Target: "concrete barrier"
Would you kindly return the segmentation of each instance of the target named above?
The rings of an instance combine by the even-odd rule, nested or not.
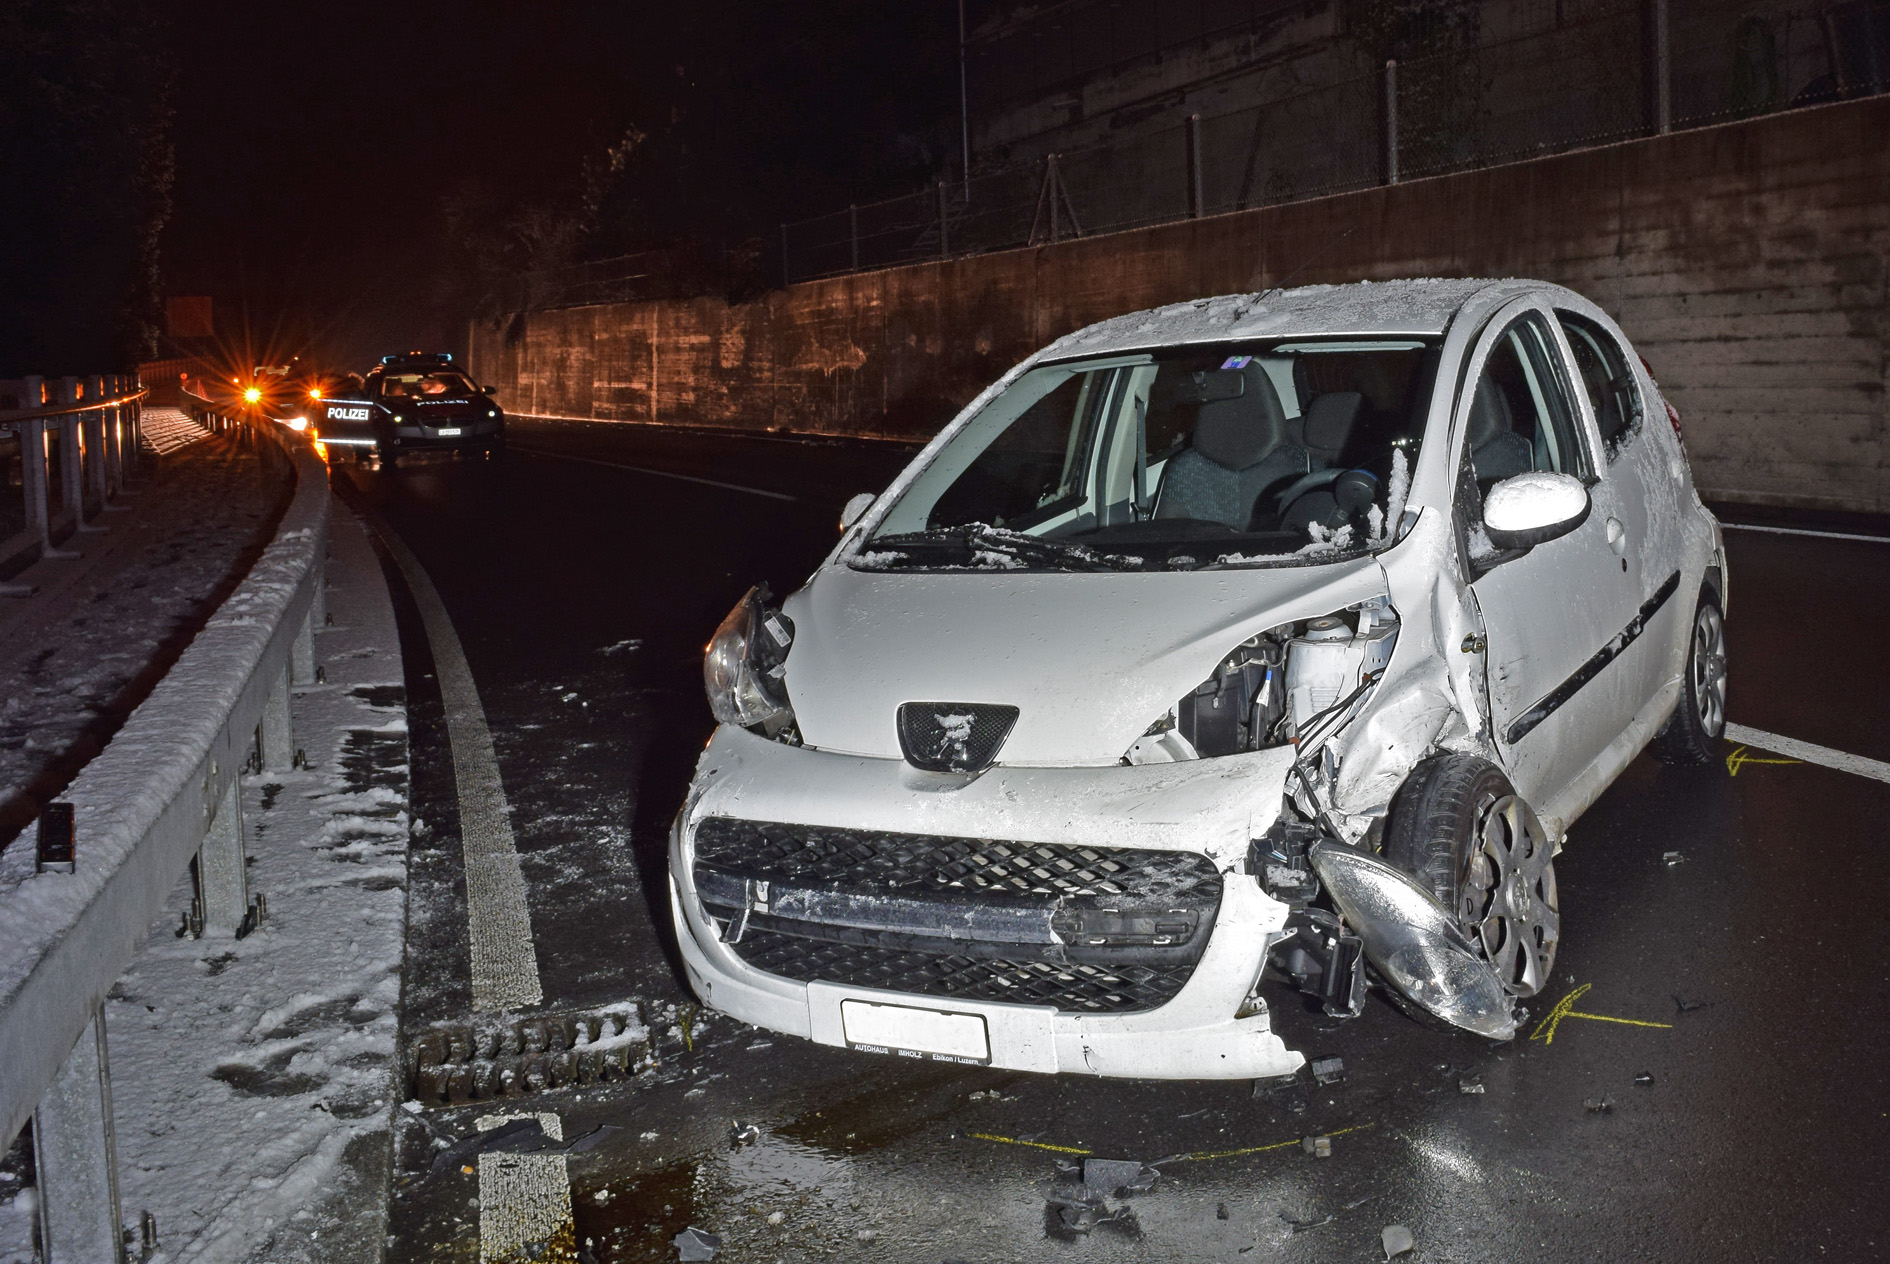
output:
[[[471,366],[511,412],[582,419],[924,440],[1009,366],[1056,337],[1096,320],[1176,300],[1292,284],[1431,276],[1529,276],[1566,284],[1606,307],[1634,341],[1685,418],[1687,444],[1703,494],[1728,500],[1890,512],[1890,308],[1890,143],[1890,97],[1873,97],[1317,199],[1018,250],[805,282],[740,305],[712,299],[626,303],[517,314],[471,327]]]

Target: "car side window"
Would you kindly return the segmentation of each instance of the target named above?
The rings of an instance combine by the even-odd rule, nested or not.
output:
[[[1592,463],[1583,442],[1557,350],[1541,315],[1528,312],[1511,323],[1496,340],[1476,383],[1468,418],[1466,449],[1479,489],[1486,492],[1492,484],[1520,473],[1535,471],[1559,472],[1587,480],[1593,477]]]
[[[1556,312],[1573,352],[1576,368],[1593,409],[1610,463],[1639,432],[1644,406],[1620,344],[1598,324],[1571,312]]]

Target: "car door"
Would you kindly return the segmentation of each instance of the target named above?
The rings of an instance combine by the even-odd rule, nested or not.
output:
[[[1623,556],[1640,596],[1640,624],[1634,645],[1623,645],[1619,670],[1637,679],[1637,709],[1649,702],[1676,668],[1663,648],[1672,644],[1669,607],[1678,608],[1687,604],[1673,600],[1678,583],[1680,516],[1673,508],[1681,473],[1671,465],[1662,446],[1665,435],[1646,426],[1649,411],[1624,339],[1608,323],[1589,314],[1558,308],[1555,313],[1572,358],[1578,401],[1587,404],[1601,455],[1596,513],[1604,511],[1622,526],[1610,536]]]
[[[1636,688],[1606,674],[1615,640],[1639,608],[1634,563],[1623,564],[1625,530],[1612,489],[1602,486],[1584,416],[1575,402],[1550,312],[1531,298],[1504,307],[1490,322],[1466,362],[1454,431],[1461,437],[1456,515],[1484,631],[1483,651],[1493,737],[1517,791],[1535,805],[1549,801],[1612,741],[1634,711]],[[1590,489],[1592,510],[1578,528],[1517,557],[1491,548],[1481,529],[1483,497],[1497,481],[1532,470],[1564,473],[1582,480]]]

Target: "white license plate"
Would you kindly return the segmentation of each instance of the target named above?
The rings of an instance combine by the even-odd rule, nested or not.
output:
[[[327,411],[328,418],[340,420],[367,420],[369,416],[369,409],[365,407],[330,407]]]
[[[458,427],[442,427],[437,430],[437,434],[442,437],[449,437],[458,436],[462,433],[462,429]]]
[[[990,1052],[986,1021],[981,1015],[866,1002],[848,999],[840,1002],[844,1034],[849,1046],[869,1051],[956,1063],[989,1064]]]

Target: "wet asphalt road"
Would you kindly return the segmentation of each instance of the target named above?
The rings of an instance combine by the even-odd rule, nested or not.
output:
[[[853,491],[879,489],[908,455],[890,448],[719,438],[625,428],[519,426],[510,458],[337,473],[411,545],[446,601],[483,697],[514,815],[549,1008],[589,1007],[635,996],[660,1018],[658,1067],[632,1083],[545,1094],[518,1109],[559,1111],[567,1138],[613,1126],[569,1163],[579,1245],[602,1262],[676,1259],[670,1237],[689,1224],[723,1235],[722,1261],[1377,1260],[1382,1226],[1409,1225],[1421,1260],[1866,1260],[1890,1255],[1889,939],[1881,933],[1890,786],[1814,766],[1758,760],[1676,771],[1643,756],[1574,828],[1558,867],[1565,933],[1552,984],[1518,1041],[1501,1047],[1419,1026],[1375,996],[1361,1020],[1333,1026],[1278,990],[1273,1013],[1292,1046],[1345,1060],[1347,1079],[1330,1087],[1120,1082],[921,1065],[810,1045],[695,1011],[675,969],[662,879],[667,826],[712,723],[700,690],[700,647],[729,606],[757,579],[789,592],[834,541],[837,509]],[[1890,760],[1884,651],[1890,546],[1731,531],[1732,717],[1743,725]],[[468,1016],[467,937],[452,776],[430,656],[398,582],[411,712],[415,813],[406,1027]],[[436,1137],[464,1137],[485,1106],[402,1115],[393,1259],[478,1259],[477,1178],[454,1167],[429,1172]],[[1057,1164],[1085,1153],[1163,1162],[1157,1187],[1126,1202],[1133,1214],[1079,1237],[1060,1232],[1043,1201]],[[778,493],[774,498],[620,467],[630,465]],[[1587,989],[1553,1030],[1537,1025],[1574,988]],[[732,1146],[732,1121],[758,1125],[759,1141]],[[1314,1158],[1298,1142],[1329,1134],[1332,1157]]]

